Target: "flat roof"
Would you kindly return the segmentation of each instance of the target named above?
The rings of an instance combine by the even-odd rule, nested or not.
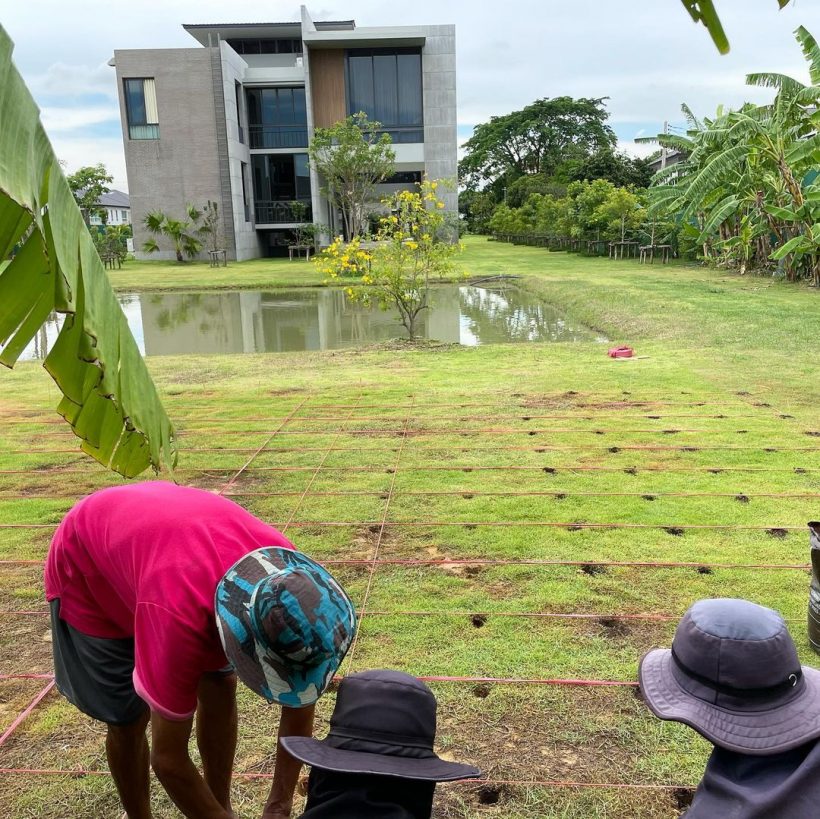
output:
[[[203,45],[207,45],[215,39],[232,39],[276,37],[285,37],[302,38],[302,25],[300,21],[290,22],[244,23],[215,23],[183,24],[182,28]],[[318,31],[353,31],[356,27],[355,20],[343,20],[341,21],[318,21],[313,23]]]

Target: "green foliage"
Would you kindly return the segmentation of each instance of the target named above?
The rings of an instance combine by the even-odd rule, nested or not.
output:
[[[125,260],[127,255],[127,244],[126,239],[131,237],[131,225],[118,225],[116,226],[106,226],[102,229],[93,231],[91,235],[98,253],[101,257],[106,256],[116,257],[121,262]]]
[[[194,258],[202,249],[202,237],[209,234],[209,226],[199,224],[204,214],[190,203],[186,208],[186,219],[174,219],[162,211],[152,211],[146,214],[143,221],[146,228],[155,237],[165,237],[172,242],[178,264],[184,262],[185,258]],[[161,249],[156,239],[152,237],[143,244],[143,251],[149,253],[157,252]],[[213,204],[214,210],[210,213],[215,214],[216,203],[208,203]]]
[[[808,64],[811,86],[777,73],[757,73],[747,76],[749,84],[776,89],[774,102],[760,106],[746,104],[736,111],[719,110],[713,119],[698,120],[685,108],[691,127],[685,136],[658,135],[657,142],[684,154],[684,160],[658,173],[652,189],[650,211],[657,216],[672,217],[689,226],[685,232],[689,236],[696,232],[703,259],[719,266],[737,267],[742,273],[751,268],[766,269],[772,260],[780,263],[788,280],[809,276],[820,287],[820,249],[814,245],[814,230],[820,216],[820,191],[816,171],[820,163],[820,138],[817,134],[820,99],[820,49],[809,32],[801,27],[795,33]]]
[[[367,224],[368,209],[373,203],[375,186],[394,172],[395,154],[391,147],[391,140],[388,134],[380,132],[380,123],[368,120],[366,113],[360,112],[328,128],[316,128],[309,149],[310,159],[323,181],[322,193],[341,211],[345,236],[349,239],[362,235]]]
[[[444,213],[444,203],[437,195],[438,182],[421,182],[417,191],[401,191],[383,202],[389,213],[382,217],[374,246],[366,251],[357,238],[347,245],[337,242],[317,257],[316,265],[333,279],[351,275],[360,275],[360,284],[349,285],[346,292],[350,298],[362,304],[378,304],[381,308],[396,307],[411,340],[416,339],[418,315],[429,307],[429,287],[431,278],[442,278],[454,272],[454,257],[462,247],[450,240],[448,225]]]
[[[149,467],[173,466],[176,457],[173,431],[108,279],[79,209],[40,122],[37,107],[11,60],[12,42],[0,26],[0,139],[0,342],[0,362],[11,368],[53,310],[65,315],[62,328],[44,364],[63,395],[57,409],[81,439],[83,450],[106,466],[126,476],[136,476]]]
[[[97,214],[105,225],[107,218],[107,213],[106,209],[97,205],[99,198],[110,190],[108,186],[113,180],[102,163],[92,166],[85,166],[80,168],[74,173],[66,177],[68,185],[79,207],[86,225],[90,225],[90,218]]]
[[[522,175],[537,174],[552,175],[561,162],[573,157],[581,157],[601,150],[612,149],[616,142],[615,134],[606,123],[608,114],[604,106],[604,98],[595,99],[559,97],[552,99],[539,99],[522,109],[503,116],[493,117],[486,123],[479,124],[464,146],[465,154],[459,165],[460,180],[469,188],[479,188],[485,184],[505,180],[507,184]]]
[[[620,187],[636,187],[645,188],[650,185],[653,173],[647,160],[628,156],[606,148],[591,155],[566,160],[558,169],[557,177],[567,182],[600,179],[605,179]]]
[[[713,0],[680,0],[695,22],[702,22],[707,29],[714,43],[721,54],[726,54],[730,49],[729,43],[714,5]],[[782,10],[791,0],[777,0],[778,6]]]

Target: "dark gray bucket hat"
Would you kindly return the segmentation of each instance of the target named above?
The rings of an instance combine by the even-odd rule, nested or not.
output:
[[[690,607],[677,627],[671,649],[654,649],[642,658],[639,670],[641,692],[650,710],[659,718],[686,723],[715,745],[732,751],[754,755],[768,755],[793,749],[820,736],[820,672],[800,664],[795,646],[782,617],[776,611],[739,599],[700,600]]]
[[[380,775],[435,782],[479,777],[481,771],[470,765],[443,760],[433,750],[436,728],[436,700],[431,690],[417,678],[402,672],[387,670],[375,670],[357,673],[344,678],[340,684],[328,736],[322,740],[309,737],[284,737],[279,741],[294,758],[320,769],[344,773]]]

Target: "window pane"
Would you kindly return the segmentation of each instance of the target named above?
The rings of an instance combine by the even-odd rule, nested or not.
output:
[[[262,89],[261,93],[262,101],[262,117],[261,121],[263,125],[273,125],[277,124],[278,111],[277,96],[277,89]]]
[[[398,118],[397,123],[401,125],[423,125],[421,54],[399,54],[397,57],[398,67]]]
[[[278,53],[292,53],[294,50],[294,41],[290,39],[282,39],[277,41],[277,47]]]
[[[293,96],[294,116],[294,122],[298,125],[306,125],[306,113],[305,88],[294,88],[292,91]]]
[[[295,179],[295,191],[297,199],[310,199],[310,182],[308,158],[307,154],[296,154],[294,157]]]
[[[124,79],[125,87],[126,105],[129,125],[142,125],[146,124],[146,115],[144,93],[144,81],[141,79]]]
[[[261,125],[261,92],[257,89],[247,89],[247,107],[248,121],[249,125]]]
[[[278,124],[283,125],[290,125],[294,124],[292,89],[288,88],[280,88],[278,91]]]
[[[276,53],[276,49],[277,41],[272,39],[263,39],[260,43],[260,52],[264,54],[271,54]]]
[[[373,59],[374,93],[374,119],[386,126],[398,124],[397,78],[396,55],[375,55]]]
[[[363,111],[372,119],[374,114],[374,96],[373,79],[372,56],[363,56],[349,55],[348,60],[348,113],[353,114]]]

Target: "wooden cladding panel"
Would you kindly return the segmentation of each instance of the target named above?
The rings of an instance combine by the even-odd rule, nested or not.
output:
[[[345,85],[344,76],[344,51],[340,49],[315,50],[311,49],[309,59],[311,78],[311,92],[313,104],[314,123],[316,127],[329,127],[346,117]]]

